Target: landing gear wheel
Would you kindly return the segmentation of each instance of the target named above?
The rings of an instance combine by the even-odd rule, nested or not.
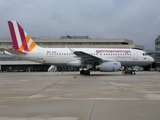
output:
[[[90,71],[89,70],[85,70],[84,73],[86,75],[90,75]]]
[[[80,73],[82,75],[90,75],[90,71],[88,70],[81,70]]]
[[[84,72],[86,71],[82,70],[80,72],[81,75],[84,75]]]

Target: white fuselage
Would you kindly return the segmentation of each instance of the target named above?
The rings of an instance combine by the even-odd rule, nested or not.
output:
[[[140,50],[132,49],[114,49],[96,48],[71,48],[73,49],[65,48],[43,48],[38,46],[37,48],[26,54],[16,54],[12,55],[14,56],[30,60],[30,61],[39,62],[44,64],[57,65],[67,65],[67,63],[81,59],[72,53],[74,51],[82,51],[93,56],[95,56],[104,60],[114,60],[120,62],[122,66],[142,66],[147,65],[153,63],[154,59],[150,56],[145,54],[145,52]]]

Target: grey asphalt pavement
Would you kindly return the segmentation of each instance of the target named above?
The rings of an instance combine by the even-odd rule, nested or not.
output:
[[[0,120],[160,120],[160,72],[137,72],[136,75],[124,75],[120,72],[108,72],[104,73],[98,72],[91,72],[90,76],[79,75],[79,72],[17,72],[13,73],[0,73]]]

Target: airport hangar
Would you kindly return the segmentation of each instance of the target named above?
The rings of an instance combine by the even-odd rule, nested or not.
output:
[[[32,38],[38,45],[42,47],[55,48],[63,48],[67,46],[69,48],[130,48],[144,50],[144,46],[134,44],[132,40],[121,38],[108,38],[104,39],[98,38],[94,39],[87,36],[62,36],[59,38]],[[3,54],[4,49],[7,49],[12,48],[12,40],[9,38],[3,38],[5,39],[0,39],[0,70],[7,71],[21,72],[30,71],[30,72],[35,71],[47,71],[50,66],[51,65],[46,65],[39,63],[28,61],[22,59],[16,58],[6,55]],[[60,71],[73,71],[78,70],[78,68],[62,66],[57,66],[57,70]]]

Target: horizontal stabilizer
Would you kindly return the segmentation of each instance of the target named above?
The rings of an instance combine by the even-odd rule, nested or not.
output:
[[[6,52],[7,52],[11,54],[27,54],[27,52],[17,51],[16,51],[12,49],[5,49],[4,53],[7,54]]]

